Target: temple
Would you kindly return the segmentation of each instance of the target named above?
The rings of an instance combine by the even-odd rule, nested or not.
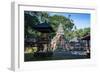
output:
[[[66,41],[64,36],[64,32],[62,24],[60,23],[57,30],[56,34],[52,40],[51,43],[51,47],[53,50],[54,51],[57,49],[66,49]]]

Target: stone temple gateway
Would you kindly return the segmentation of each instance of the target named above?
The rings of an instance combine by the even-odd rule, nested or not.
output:
[[[54,51],[58,49],[63,50],[67,50],[66,47],[67,47],[66,42],[64,35],[63,25],[60,23],[57,30],[56,34],[52,40],[51,43],[51,47],[53,50]]]

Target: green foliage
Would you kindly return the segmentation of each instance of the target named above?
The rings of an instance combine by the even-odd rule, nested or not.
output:
[[[25,37],[29,37],[33,35],[32,34],[34,35],[35,33],[32,28],[33,26],[34,25],[39,23],[39,21],[35,14],[35,11],[33,15],[31,12],[27,11],[25,11],[24,14],[24,22],[25,20],[24,25],[25,23],[24,27],[25,26],[24,32],[25,30]]]
[[[49,21],[50,19],[50,22],[53,28],[55,28],[55,32],[57,29],[59,24],[62,23],[63,27],[65,31],[68,30],[68,31],[72,29],[74,25],[75,24],[71,22],[71,20],[63,16],[57,15],[53,15],[55,16],[50,16]]]
[[[74,31],[66,32],[66,34],[65,34],[67,39],[70,40],[76,37],[80,38],[86,35],[90,34],[90,27],[87,28],[79,29],[72,30]]]
[[[48,18],[48,14],[45,12],[41,12],[29,11],[25,11],[24,14],[24,19],[25,23],[24,21],[25,25],[24,24],[25,28],[24,30],[25,32],[25,38],[37,36],[40,36],[41,34],[41,33],[36,31],[36,30],[33,29],[33,26],[38,24],[42,22],[48,21],[47,18]]]
[[[73,39],[75,36],[75,32],[73,31],[67,31],[65,34],[67,40]]]
[[[84,35],[90,34],[90,28],[88,27],[89,28],[79,29],[74,32],[75,36],[80,38],[81,37],[86,36]]]
[[[58,26],[61,22],[65,31],[63,32],[66,34],[69,32],[67,31],[71,31],[74,25],[74,24],[70,19],[63,16],[59,15],[50,16],[47,12],[41,12],[29,11],[25,11],[24,14],[25,28],[25,37],[28,38],[26,37],[40,36],[40,34],[42,33],[38,32],[32,28],[34,24],[35,25],[36,25],[42,22],[46,22],[51,24],[52,28],[56,31],[57,31]],[[52,32],[51,34],[52,38],[56,33],[57,32]]]
[[[24,17],[25,23],[24,21],[25,25],[25,31],[24,29],[25,33],[25,37],[27,38],[28,37],[34,37],[35,36],[36,37],[41,35],[41,33],[37,31],[32,28],[34,24],[35,25],[36,25],[42,22],[45,22],[50,23],[50,24],[54,30],[55,31],[57,31],[58,27],[60,23],[62,24],[64,29],[65,37],[69,40],[75,37],[79,37],[79,38],[85,35],[90,33],[90,28],[79,29],[78,30],[74,24],[73,20],[64,16],[58,15],[56,15],[50,16],[49,13],[45,12],[41,12],[29,11],[25,11],[24,13]],[[56,32],[52,32],[51,34],[50,32],[51,37],[53,38],[54,35],[55,37]],[[71,30],[74,28],[75,26],[75,30]]]
[[[65,37],[70,37],[71,32],[70,34],[70,32],[73,28],[74,24],[70,19],[60,15],[53,15],[55,16],[50,16],[49,18],[50,24],[51,22],[51,25],[56,32],[60,23],[62,24],[64,29]],[[55,34],[54,31],[53,34]],[[53,36],[53,35],[52,34],[52,36]]]

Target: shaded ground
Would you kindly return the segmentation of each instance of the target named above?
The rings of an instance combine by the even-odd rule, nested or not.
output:
[[[88,55],[80,55],[79,53],[84,51],[77,51],[76,54],[73,54],[72,51],[54,51],[52,56],[47,56],[49,57],[45,56],[47,57],[34,57],[34,54],[31,53],[29,54],[30,53],[24,54],[25,58],[24,56],[24,61],[40,61],[53,60],[61,60],[74,59],[85,59],[90,58],[90,55],[86,56]]]

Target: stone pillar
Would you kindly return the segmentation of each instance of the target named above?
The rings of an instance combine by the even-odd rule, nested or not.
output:
[[[47,44],[43,44],[44,48],[44,50],[42,51],[46,52],[48,47],[47,48]]]

